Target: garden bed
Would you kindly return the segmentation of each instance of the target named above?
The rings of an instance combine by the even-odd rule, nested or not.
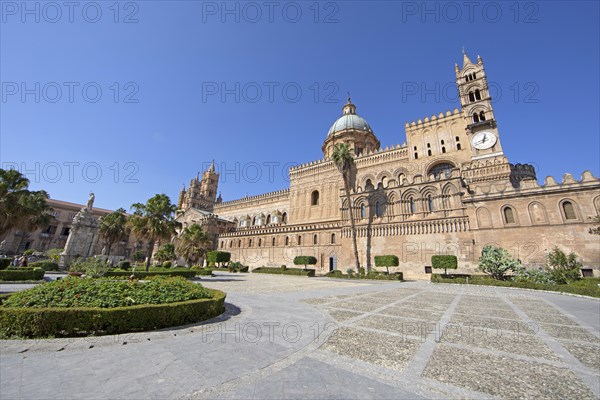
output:
[[[338,270],[329,272],[324,276],[332,278],[351,279],[359,279],[382,280],[388,280],[403,281],[403,272],[398,272],[391,274],[378,273],[366,274],[344,274]]]
[[[66,278],[59,281],[44,284],[25,291],[0,296],[0,337],[6,338],[17,337],[35,338],[44,337],[65,337],[112,334],[144,331],[195,323],[212,318],[224,312],[225,293],[219,291],[207,289],[181,278],[157,278],[144,282],[126,282],[103,279],[93,280],[74,278]]]
[[[315,269],[307,269],[307,270],[296,268],[288,268],[284,269],[282,268],[278,268],[260,267],[252,270],[251,272],[256,273],[278,274],[285,275],[291,275],[302,276],[315,277]]]
[[[438,283],[445,283],[466,284],[468,279],[468,284],[507,287],[561,292],[575,294],[600,298],[600,287],[597,286],[600,282],[600,278],[584,278],[569,284],[556,284],[552,285],[529,282],[516,282],[507,277],[507,280],[498,280],[485,275],[465,275],[455,276],[451,275],[445,276],[438,274],[431,274],[431,282]]]

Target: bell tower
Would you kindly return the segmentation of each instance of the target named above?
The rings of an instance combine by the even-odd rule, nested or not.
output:
[[[472,153],[472,158],[477,159],[504,155],[501,146],[486,74],[484,69],[482,57],[478,56],[476,64],[472,62],[463,49],[463,67],[459,68],[458,64],[455,65],[456,80],[460,102]]]
[[[211,203],[214,203],[217,195],[218,183],[219,174],[215,172],[214,160],[208,170],[203,173],[202,178],[200,185],[200,193],[202,197]]]

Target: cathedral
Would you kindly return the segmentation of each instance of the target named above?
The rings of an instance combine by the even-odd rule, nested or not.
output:
[[[405,124],[406,144],[383,147],[368,122],[360,116],[350,98],[342,109],[342,114],[331,126],[322,145],[323,159],[289,169],[290,184],[288,189],[223,202],[217,195],[219,175],[213,165],[199,177],[194,178],[179,196],[177,219],[185,227],[195,223],[203,225],[213,237],[215,248],[232,253],[232,259],[250,267],[292,265],[296,255],[311,255],[317,258],[317,275],[338,269],[344,272],[354,265],[349,213],[354,214],[361,266],[374,266],[374,256],[393,254],[400,258],[399,270],[409,279],[428,279],[433,254],[455,254],[459,259],[459,272],[474,272],[483,246],[490,244],[506,248],[527,267],[543,267],[547,252],[556,246],[567,252],[574,251],[583,263],[588,274],[600,275],[600,240],[588,232],[595,216],[600,214],[600,180],[586,170],[578,180],[566,173],[560,183],[548,176],[540,186],[533,165],[510,163],[502,152],[502,134],[497,125],[482,58],[473,63],[465,53],[462,68],[456,65],[454,69],[461,107]],[[357,178],[348,203],[341,176],[331,158],[333,147],[339,143],[347,143],[354,152]]]

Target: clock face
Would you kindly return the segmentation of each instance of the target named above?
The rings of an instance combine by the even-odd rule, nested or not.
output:
[[[497,140],[497,136],[493,132],[487,131],[483,131],[476,134],[472,137],[472,144],[476,149],[483,150],[488,149],[492,147],[496,144]]]

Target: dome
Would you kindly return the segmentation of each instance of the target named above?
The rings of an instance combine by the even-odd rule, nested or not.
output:
[[[347,114],[342,116],[336,120],[329,130],[328,136],[334,133],[346,130],[357,130],[361,131],[372,132],[370,125],[361,117],[355,114]]]

